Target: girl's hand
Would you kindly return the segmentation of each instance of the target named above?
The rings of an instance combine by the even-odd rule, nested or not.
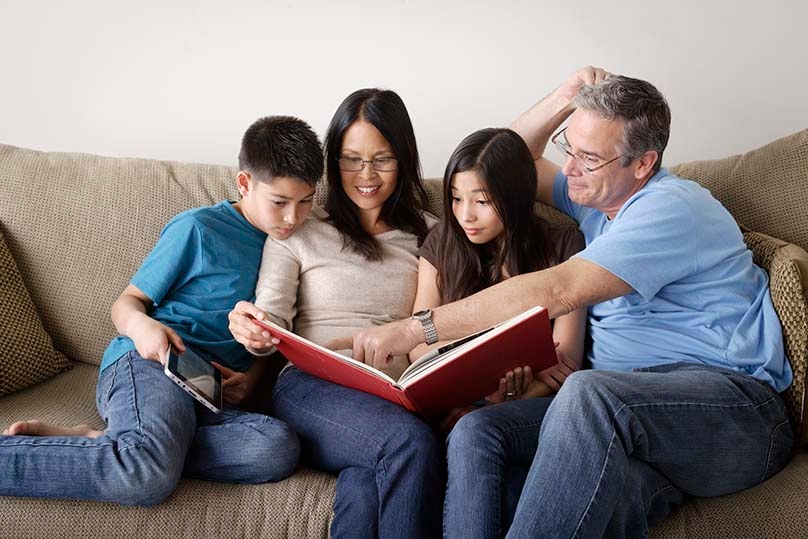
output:
[[[555,343],[558,362],[556,365],[538,373],[536,378],[545,384],[555,392],[557,392],[568,376],[581,368],[572,361],[566,357],[562,351],[558,349],[559,343]]]
[[[497,390],[484,398],[493,404],[497,404],[508,400],[516,400],[522,398],[527,392],[529,387],[534,381],[532,370],[529,366],[519,367],[507,372],[500,380],[499,386]]]

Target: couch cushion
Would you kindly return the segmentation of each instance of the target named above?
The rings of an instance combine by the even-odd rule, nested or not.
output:
[[[753,255],[755,263],[769,273],[771,295],[774,306],[782,325],[786,352],[794,374],[792,385],[783,394],[792,424],[799,436],[802,444],[808,442],[808,434],[803,426],[807,367],[808,359],[808,300],[805,295],[808,290],[808,254],[800,247],[758,232],[744,231],[744,238]]]
[[[154,508],[124,507],[109,503],[62,500],[0,497],[0,537],[56,537],[65,538],[152,537],[235,538],[248,537],[325,539],[328,535],[336,481],[334,476],[302,467],[282,482],[259,485],[236,485],[184,479],[167,501]],[[105,428],[96,410],[94,400],[98,366],[76,363],[72,369],[42,383],[2,398],[0,405],[0,432],[15,421],[35,418],[61,425],[87,424],[95,428]]]
[[[54,348],[50,337],[46,332],[38,315],[15,262],[0,230],[0,395],[11,393],[45,380],[68,368],[70,364],[66,357]]]
[[[808,228],[805,217],[808,206],[808,128],[742,154],[722,159],[691,162],[671,167],[671,171],[681,177],[694,180],[710,190],[715,197],[720,200],[739,222],[754,230],[788,241],[808,250]]]

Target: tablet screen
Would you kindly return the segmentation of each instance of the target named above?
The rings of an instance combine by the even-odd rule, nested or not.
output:
[[[217,408],[221,407],[221,395],[220,374],[211,364],[198,354],[189,348],[186,348],[186,352],[176,355],[173,349],[169,357],[168,369],[176,376]]]

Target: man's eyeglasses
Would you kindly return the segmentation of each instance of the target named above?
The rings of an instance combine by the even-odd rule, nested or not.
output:
[[[590,173],[595,172],[624,156],[619,155],[604,162],[601,159],[587,155],[577,155],[573,153],[565,135],[566,127],[551,137],[551,141],[558,150],[565,156],[573,159],[578,167]]]
[[[351,157],[343,156],[338,158],[339,168],[344,171],[356,172],[362,170],[366,164],[370,164],[374,170],[381,172],[393,171],[397,169],[397,159],[393,157],[378,157],[371,160],[364,160],[358,157]]]

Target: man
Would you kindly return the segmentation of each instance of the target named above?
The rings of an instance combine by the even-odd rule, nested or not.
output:
[[[779,393],[791,383],[792,373],[783,351],[781,328],[771,302],[766,274],[754,265],[732,216],[703,187],[671,175],[660,163],[669,137],[670,111],[664,98],[652,84],[590,67],[580,70],[515,121],[512,127],[527,141],[535,157],[539,180],[538,197],[576,219],[588,245],[578,255],[553,268],[512,278],[461,301],[437,308],[433,313],[356,333],[353,337],[354,357],[380,366],[391,355],[402,354],[436,333],[441,340],[456,338],[502,321],[536,304],[546,306],[552,318],[588,305],[592,370],[570,373],[561,366],[539,376],[560,390],[553,398],[520,400],[480,409],[462,418],[450,437],[445,524],[449,536],[479,529],[479,536],[554,537],[646,536],[648,527],[661,520],[684,495],[713,496],[748,488],[776,473],[787,461],[793,438]],[[541,156],[553,132],[552,140],[567,159],[562,169]],[[529,473],[511,473],[520,463]],[[567,128],[556,131],[567,118]]]

